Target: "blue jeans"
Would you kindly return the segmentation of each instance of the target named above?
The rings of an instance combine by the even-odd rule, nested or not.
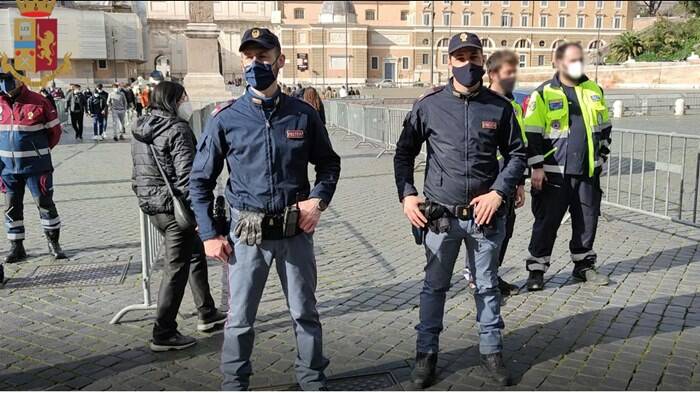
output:
[[[95,114],[97,115],[93,115],[93,128],[94,136],[102,135],[104,133],[105,129],[105,120],[104,115],[100,114]]]
[[[228,317],[224,333],[221,368],[223,375],[222,390],[247,390],[252,369],[250,360],[254,342],[254,324],[266,281],[271,267],[274,261],[287,302],[296,339],[297,351],[295,369],[298,382],[303,390],[317,390],[326,385],[325,369],[330,362],[322,354],[322,329],[317,310],[315,293],[317,282],[317,274],[312,235],[303,233],[293,237],[280,240],[264,240],[260,246],[248,246],[232,234],[234,252],[227,264],[230,292]],[[232,210],[231,228],[235,228],[238,215],[237,210]]]
[[[505,235],[505,216],[498,216],[493,219],[492,228],[479,227],[471,220],[450,219],[450,230],[439,234],[429,231],[425,239],[425,245],[427,261],[424,284],[420,296],[420,323],[416,326],[417,334],[417,352],[434,353],[439,352],[439,335],[443,329],[443,318],[446,295],[450,287],[454,266],[463,241],[467,248],[467,262],[476,284],[474,295],[476,306],[480,342],[479,349],[482,354],[496,353],[502,351],[502,337],[501,330],[505,327],[500,314],[500,292],[498,288],[498,258],[501,244]]]

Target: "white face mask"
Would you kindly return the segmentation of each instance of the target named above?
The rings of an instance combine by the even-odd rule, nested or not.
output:
[[[568,64],[566,72],[569,77],[575,80],[576,80],[580,79],[583,74],[583,66],[582,62],[578,61]]]
[[[186,121],[189,121],[193,113],[193,111],[192,104],[188,101],[186,101],[181,103],[178,107],[177,112],[178,117]]]

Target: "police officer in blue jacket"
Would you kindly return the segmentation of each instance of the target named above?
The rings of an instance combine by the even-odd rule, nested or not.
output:
[[[435,89],[418,100],[404,121],[403,130],[397,145],[394,164],[397,189],[406,215],[414,227],[424,228],[424,242],[427,258],[424,283],[420,299],[416,362],[411,377],[417,388],[424,388],[434,383],[439,346],[439,335],[443,328],[444,306],[454,267],[462,243],[466,244],[468,262],[475,279],[476,288],[474,292],[480,341],[481,365],[487,377],[502,385],[511,384],[502,356],[502,331],[504,324],[500,314],[501,294],[498,287],[499,249],[505,235],[505,214],[504,199],[513,194],[526,166],[526,154],[519,125],[510,101],[483,86],[483,53],[480,39],[475,34],[461,33],[452,37],[449,43],[449,67],[453,76],[446,85]],[[414,182],[414,162],[424,142],[427,146],[427,159],[424,190],[425,200],[419,197]],[[498,151],[504,156],[505,166],[499,171]]]
[[[190,179],[190,197],[207,255],[228,262],[230,302],[222,354],[223,390],[247,390],[252,369],[250,359],[254,341],[254,321],[271,265],[275,262],[293,322],[298,352],[295,365],[298,382],[304,390],[324,389],[326,385],[325,369],[329,363],[322,352],[322,331],[315,296],[317,274],[313,243],[313,234],[321,215],[332,199],[340,173],[340,158],[333,150],[328,134],[317,113],[310,105],[282,93],[276,81],[279,71],[285,63],[278,38],[266,28],[251,28],[244,33],[240,48],[243,70],[249,86],[242,97],[217,109],[207,124],[199,144]],[[213,189],[225,163],[230,174],[225,195],[231,210],[231,232],[228,239],[225,234],[217,233],[212,217],[214,200]],[[314,187],[309,187],[308,164],[315,165],[316,177]]]

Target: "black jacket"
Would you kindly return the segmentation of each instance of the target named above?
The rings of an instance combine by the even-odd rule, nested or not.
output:
[[[133,133],[132,148],[133,171],[132,178],[132,188],[137,196],[140,208],[147,214],[173,213],[173,207],[172,200],[165,183],[158,169],[149,145],[154,145],[158,161],[166,173],[177,194],[189,199],[188,185],[195,153],[196,139],[188,123],[175,116],[154,108],[152,112],[139,119],[137,126]]]
[[[482,86],[473,94],[466,96],[454,91],[451,80],[447,85],[435,89],[418,100],[404,121],[403,130],[397,144],[394,163],[396,183],[400,200],[407,195],[418,195],[414,183],[414,171],[415,157],[420,153],[422,145],[426,143],[427,158],[424,193],[427,198],[440,204],[453,206],[466,204],[475,197],[496,189],[504,198],[511,194],[522,177],[526,164],[526,151],[512,105],[507,99]],[[498,151],[504,156],[505,167],[500,171],[497,156]]]

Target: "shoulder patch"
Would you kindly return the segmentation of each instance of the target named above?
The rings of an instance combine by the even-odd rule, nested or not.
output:
[[[428,97],[441,91],[445,88],[444,84],[443,86],[437,86],[430,89],[425,92],[420,96],[417,98],[417,102],[419,102]]]
[[[218,105],[212,110],[211,115],[211,116],[215,116],[223,110],[230,106],[236,102],[236,99],[232,99],[228,101]]]

